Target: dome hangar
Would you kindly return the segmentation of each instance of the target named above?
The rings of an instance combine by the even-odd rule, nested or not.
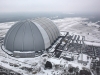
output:
[[[4,49],[6,53],[11,55],[15,57],[35,57],[35,55],[39,53],[41,54],[47,49],[51,47],[49,46],[52,46],[59,37],[60,35],[59,29],[57,27],[50,19],[46,18],[37,18],[33,20],[27,20],[18,22],[13,25],[8,31],[4,39]]]

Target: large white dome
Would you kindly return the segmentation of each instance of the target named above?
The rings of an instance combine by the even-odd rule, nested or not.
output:
[[[28,20],[24,21],[21,21],[12,26],[7,33],[4,40],[4,47],[9,51],[13,53],[13,52],[17,51],[24,52],[33,51],[37,51],[44,50],[51,46],[52,42],[53,44],[54,42],[60,35],[59,31],[56,25],[50,20],[46,18],[38,18],[32,21]]]

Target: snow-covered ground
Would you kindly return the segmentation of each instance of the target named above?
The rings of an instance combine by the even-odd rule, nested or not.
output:
[[[4,23],[0,23],[0,37],[4,37],[5,35],[5,34],[12,25],[16,23],[17,22],[6,22]]]
[[[70,32],[75,34],[79,34],[80,35],[85,36],[85,40],[89,41],[94,42],[100,43],[100,32],[99,28],[100,30],[100,25],[98,25],[98,22],[95,22],[95,23],[87,21],[89,19],[87,18],[76,17],[74,18],[66,18],[53,20],[56,25],[57,25],[60,30],[61,31],[65,31]],[[3,37],[9,28],[15,23],[17,22],[6,22],[4,23],[0,23],[0,37]]]
[[[64,70],[65,68],[67,71],[68,67],[69,66],[78,67],[81,71],[82,67],[84,67],[88,69],[90,69],[90,63],[88,63],[88,64],[84,66],[82,63],[78,63],[78,60],[72,61],[68,61],[61,58],[49,57],[48,56],[44,57],[40,56],[33,58],[17,58],[17,59],[13,57],[11,57],[6,54],[0,49],[1,53],[0,51],[0,65],[2,65],[2,66],[7,68],[10,69],[14,70],[14,71],[22,74],[23,75],[33,75],[32,73],[36,72],[38,73],[34,74],[35,75],[60,75],[65,73]],[[53,67],[52,69],[44,69],[44,64],[45,66],[46,61],[50,61],[52,63]],[[32,70],[34,71],[30,72],[24,69],[22,69],[23,67],[32,68],[34,68]],[[10,64],[15,64],[16,65],[17,63],[18,67],[15,67]],[[87,58],[87,55],[83,54],[83,58]],[[53,65],[60,65],[59,68],[57,68]],[[84,60],[90,62],[91,62],[91,58],[88,59],[90,60]],[[77,56],[78,58],[78,55]],[[60,67],[61,66],[63,67]]]
[[[95,22],[90,22],[89,23],[88,18],[75,17],[76,18],[69,18],[59,19],[53,20],[58,27],[59,27],[60,31],[65,31],[73,33],[78,35],[85,36],[86,44],[93,45],[95,45],[100,46],[100,25],[98,25],[98,22],[93,23]]]

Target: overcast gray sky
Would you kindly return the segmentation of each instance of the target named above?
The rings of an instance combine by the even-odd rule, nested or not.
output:
[[[0,0],[0,12],[62,12],[71,13],[75,13],[79,12],[82,13],[80,12],[85,13],[90,13],[88,12],[95,13],[99,13],[100,11],[100,0]]]

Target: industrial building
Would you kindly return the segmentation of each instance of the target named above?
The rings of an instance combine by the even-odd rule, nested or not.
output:
[[[11,27],[7,33],[4,40],[4,47],[6,50],[11,52],[12,56],[19,57],[34,57],[35,55],[35,54],[39,53],[37,54],[41,53],[40,54],[52,45],[57,39],[60,35],[59,29],[57,27],[52,21],[47,18],[36,18],[38,19],[31,20],[27,20],[18,22]]]

